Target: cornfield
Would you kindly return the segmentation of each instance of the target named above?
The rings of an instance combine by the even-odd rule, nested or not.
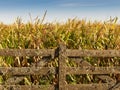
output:
[[[34,49],[40,49],[57,48],[60,42],[62,42],[70,49],[78,49],[99,50],[105,50],[112,49],[119,50],[120,48],[120,24],[117,24],[117,18],[111,19],[108,21],[100,22],[94,21],[96,22],[92,22],[84,20],[80,20],[76,18],[72,19],[68,19],[65,23],[57,23],[59,22],[53,23],[43,23],[44,17],[42,20],[37,18],[33,21],[31,21],[27,23],[26,24],[22,22],[22,19],[18,18],[17,19],[15,23],[10,25],[6,25],[2,23],[0,25],[0,49],[8,48],[13,49],[29,49],[27,48]],[[38,57],[22,57],[24,58],[16,57],[0,57],[0,66],[3,67],[24,67],[29,66],[37,61],[36,58]],[[84,57],[83,59],[88,61],[91,65],[96,66],[116,66],[120,65],[120,58],[115,58],[117,57],[111,58],[96,58]],[[23,80],[25,81],[18,83],[21,84],[29,85],[34,84],[55,84],[55,81],[51,82],[51,80],[56,77],[52,75],[48,75],[50,76],[28,76]],[[80,83],[86,83],[97,82],[93,76],[89,75],[77,76],[79,75],[68,75],[67,78],[67,82],[70,83]],[[46,66],[53,67],[58,67],[58,59],[56,58],[55,60],[51,60]],[[70,66],[76,67],[79,66],[75,63],[70,61],[71,60],[66,60],[67,65]],[[10,75],[6,76],[0,76],[0,83],[2,84],[9,76]],[[115,75],[111,75],[112,78]]]

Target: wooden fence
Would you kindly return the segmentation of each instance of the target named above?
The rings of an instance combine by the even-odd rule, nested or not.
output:
[[[41,50],[33,49],[1,49],[0,52],[0,56],[11,56],[20,57],[27,56],[32,57],[34,56],[49,57],[49,59],[53,59],[57,57],[58,59],[58,67],[43,67],[39,66],[35,67],[0,67],[0,75],[11,75],[12,77],[13,78],[8,78],[8,80],[6,80],[6,82],[0,85],[0,90],[40,90],[119,90],[120,88],[120,83],[115,79],[113,79],[107,75],[110,74],[120,74],[120,66],[99,67],[95,67],[90,64],[86,61],[82,61],[82,67],[68,67],[66,64],[66,59],[68,58],[72,58],[76,59],[75,62],[77,62],[81,63],[81,59],[78,58],[83,57],[120,57],[120,50],[82,50],[66,49],[66,46],[61,44],[58,49],[44,49],[46,50],[40,49]],[[23,81],[24,76],[31,75],[45,75],[49,73],[56,74],[58,74],[58,81],[56,85],[17,85],[16,83],[21,81],[22,79]],[[83,84],[68,84],[66,80],[66,75],[70,75],[69,74],[79,75],[88,74],[97,75],[98,78],[104,81],[105,81],[105,83],[101,83]]]

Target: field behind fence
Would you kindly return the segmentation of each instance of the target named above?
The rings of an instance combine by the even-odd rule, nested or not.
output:
[[[21,57],[27,57],[25,56],[32,57],[36,57],[36,58],[40,57],[37,62],[28,67],[4,67],[0,67],[0,75],[6,79],[3,80],[5,80],[0,86],[0,90],[27,90],[25,89],[32,90],[119,90],[120,88],[119,77],[120,79],[120,66],[109,66],[105,65],[97,66],[93,65],[87,61],[89,61],[88,58],[95,58],[95,59],[96,60],[101,60],[105,61],[106,58],[110,59],[108,60],[113,60],[114,57],[120,57],[120,50],[85,50],[71,49],[67,49],[65,45],[60,44],[60,46],[56,49],[1,49],[0,52],[0,56],[4,56]],[[34,85],[28,82],[28,83],[29,84],[25,85],[20,84],[23,80],[27,82],[26,77],[29,76],[35,76],[46,75],[50,76],[53,75],[54,73],[54,79],[53,77],[50,83],[51,84],[44,85],[35,83]],[[53,59],[58,58],[58,66],[55,67],[51,66],[45,66],[42,64],[50,62],[48,61],[50,60],[55,60]],[[66,63],[70,62],[71,64],[71,66]],[[36,83],[37,81],[38,77],[37,79],[36,77]],[[100,58],[98,59],[96,59],[96,58]],[[87,77],[87,82],[86,80]]]

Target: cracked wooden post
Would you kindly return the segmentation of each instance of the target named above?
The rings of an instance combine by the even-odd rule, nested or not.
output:
[[[65,69],[66,65],[65,58],[66,60],[66,46],[64,44],[60,44],[59,47],[59,90],[65,90],[66,78],[66,73]]]

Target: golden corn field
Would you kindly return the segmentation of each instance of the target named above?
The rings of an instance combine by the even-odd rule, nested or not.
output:
[[[61,41],[62,42],[67,46],[67,48],[73,49],[77,49],[98,50],[107,50],[112,49],[119,50],[120,48],[120,24],[117,24],[117,18],[111,19],[109,21],[99,22],[96,21],[92,22],[84,20],[80,20],[76,18],[74,19],[69,19],[64,23],[43,23],[43,20],[37,19],[35,21],[31,21],[25,24],[20,18],[17,18],[16,22],[15,23],[10,25],[6,25],[2,23],[0,25],[0,49],[10,48],[11,49],[38,49],[57,48],[57,47]],[[0,66],[3,67],[23,67],[28,66],[28,68],[31,64],[36,62],[36,57],[25,57],[21,58],[17,57],[0,57]],[[57,81],[51,81],[55,76],[51,74],[52,75],[46,76],[27,76],[22,83],[21,81],[20,84],[30,85],[33,84],[46,84],[44,85],[51,84],[56,84]],[[111,58],[96,58],[84,57],[83,59],[87,60],[91,64],[94,66],[116,66],[120,65],[120,58],[115,58],[117,57]],[[92,75],[68,75],[67,78],[67,82],[70,83],[86,83],[97,82],[99,81],[94,79]],[[58,59],[56,58],[55,60],[51,60],[46,66],[53,67],[58,67]],[[68,66],[72,66],[77,67],[77,64],[74,63],[69,60],[66,60]],[[0,76],[0,83],[2,84],[9,76],[10,75],[6,76]],[[115,77],[114,75],[110,75],[111,77]]]

